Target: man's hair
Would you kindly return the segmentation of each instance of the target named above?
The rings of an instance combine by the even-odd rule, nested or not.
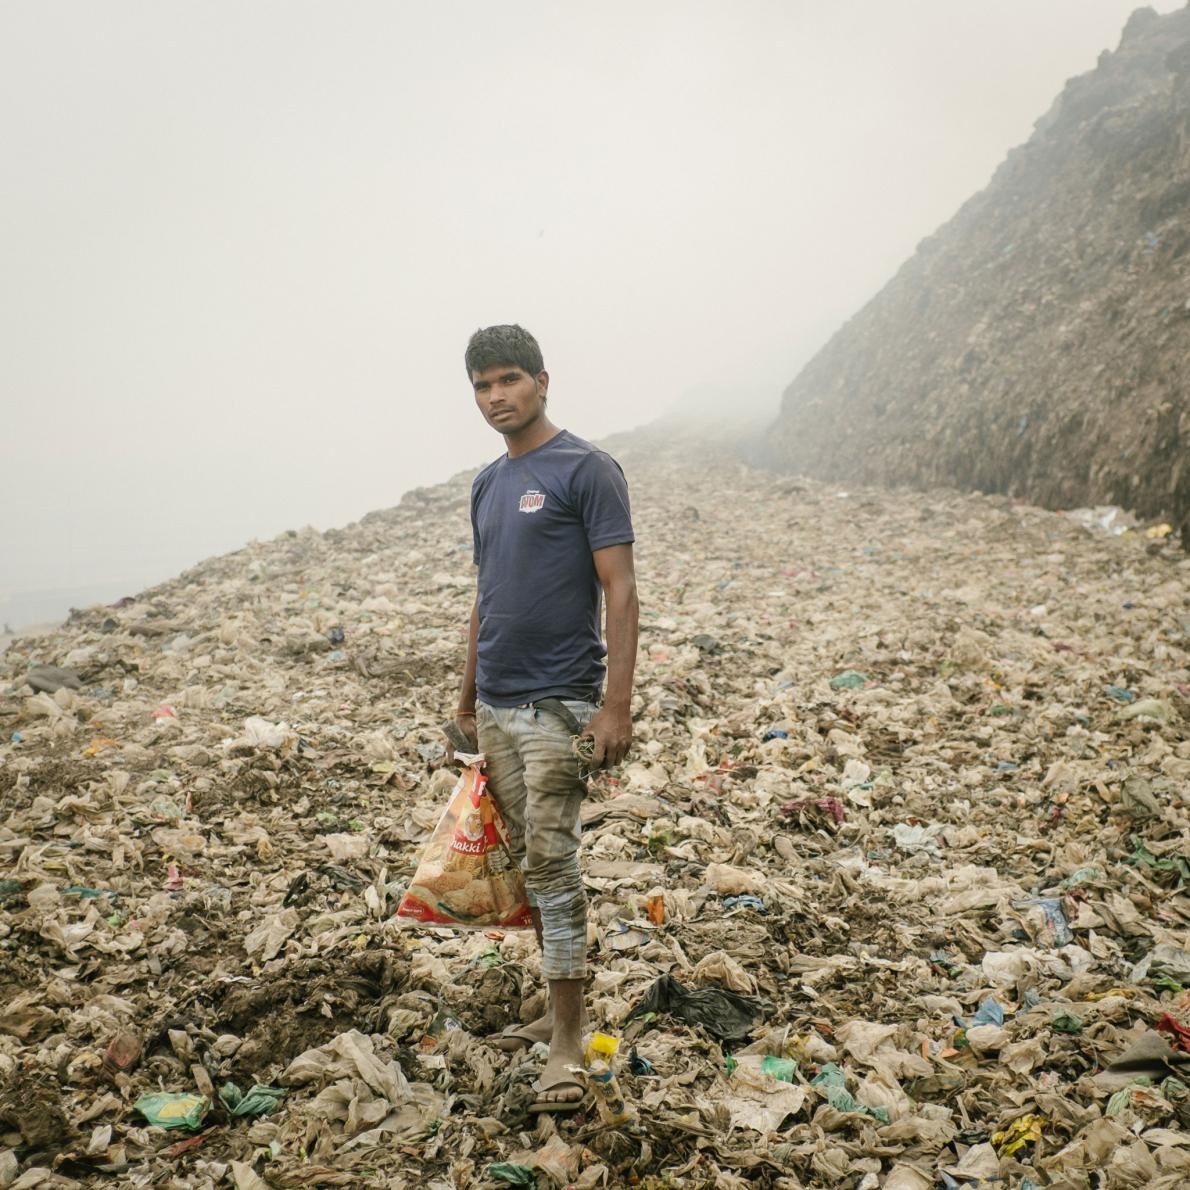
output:
[[[475,372],[482,372],[491,367],[502,365],[514,365],[534,377],[545,369],[541,350],[534,336],[518,324],[489,326],[478,330],[470,337],[465,354],[465,364],[469,379]]]

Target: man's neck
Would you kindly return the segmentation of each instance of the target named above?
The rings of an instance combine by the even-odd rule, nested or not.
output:
[[[562,431],[544,416],[542,418],[516,435],[505,435],[507,455],[510,459],[523,455],[543,445]]]

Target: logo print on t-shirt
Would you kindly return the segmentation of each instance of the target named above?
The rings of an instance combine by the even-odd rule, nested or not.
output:
[[[521,513],[533,513],[541,509],[545,502],[545,496],[543,492],[534,489],[530,489],[520,497],[518,508]]]

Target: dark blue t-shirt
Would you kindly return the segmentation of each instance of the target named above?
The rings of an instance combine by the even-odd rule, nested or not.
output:
[[[543,445],[517,458],[502,456],[479,473],[472,486],[471,513],[478,578],[479,622],[477,688],[479,699],[493,706],[514,706],[547,697],[594,698],[603,685],[605,648],[600,633],[601,590],[591,551],[634,541],[626,482],[618,464],[607,454],[564,430]]]

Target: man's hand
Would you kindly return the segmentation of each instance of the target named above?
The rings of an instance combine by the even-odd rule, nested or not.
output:
[[[584,734],[594,739],[595,745],[592,763],[594,768],[618,766],[624,759],[632,742],[632,722],[630,712],[605,706],[590,721]]]
[[[456,752],[462,751],[474,754],[479,752],[475,715],[457,712],[453,720],[444,725],[447,738],[447,763],[453,763]]]
[[[604,707],[591,719],[585,734],[595,739],[593,765],[615,766],[623,761],[632,740],[631,703],[632,682],[637,648],[638,612],[632,544],[620,544],[593,551],[592,555],[598,577],[606,598],[607,678]]]

